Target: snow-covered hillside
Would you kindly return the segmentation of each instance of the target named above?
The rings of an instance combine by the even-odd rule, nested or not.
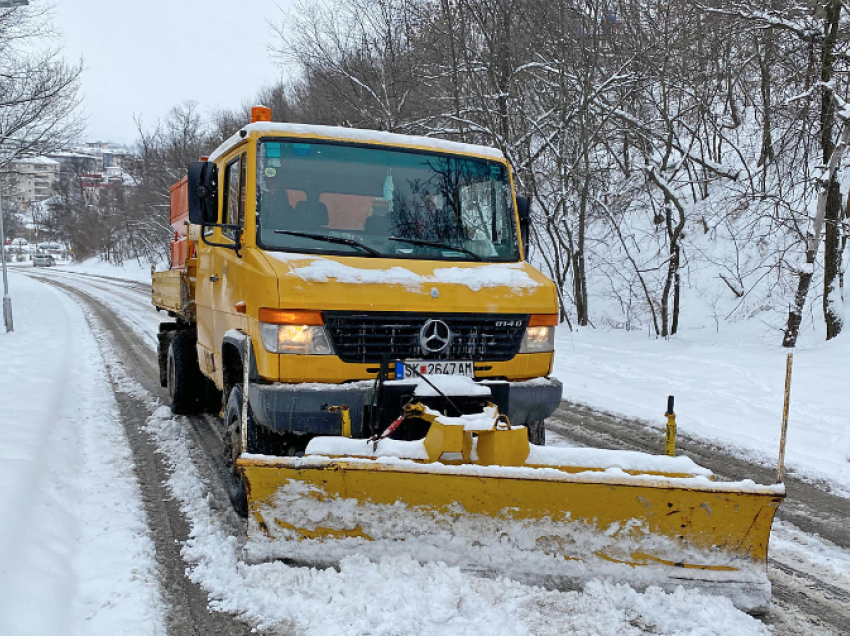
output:
[[[667,396],[674,395],[679,433],[706,439],[734,448],[737,453],[774,467],[777,461],[781,428],[787,349],[765,343],[745,325],[717,333],[713,329],[687,330],[669,340],[650,338],[644,333],[618,330],[584,329],[572,332],[562,326],[557,336],[555,374],[564,383],[564,398],[600,409],[658,423],[660,450],[662,446]],[[838,491],[850,495],[850,431],[846,425],[850,406],[850,393],[846,388],[847,361],[850,357],[850,333],[833,340],[797,350],[794,355],[786,460],[789,467],[813,478],[826,480]]]

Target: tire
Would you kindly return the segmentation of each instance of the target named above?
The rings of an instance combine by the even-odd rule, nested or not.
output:
[[[179,332],[173,338],[169,346],[167,358],[167,384],[171,402],[171,409],[174,414],[185,415],[200,413],[203,408],[205,392],[205,379],[201,373],[198,362],[194,336],[185,332]]]
[[[179,328],[179,324],[174,322],[160,323],[158,331],[158,341],[157,352],[160,383],[161,387],[168,388],[168,357],[171,341]]]
[[[243,396],[242,385],[238,384],[233,387],[228,398],[225,414],[224,455],[226,470],[226,486],[231,503],[235,511],[242,517],[248,517],[247,491],[243,475],[236,465],[236,460],[242,452],[242,402]],[[253,421],[253,417],[249,404],[248,413],[248,451],[254,450],[256,433],[256,427]]]
[[[537,421],[527,422],[526,425],[528,431],[529,443],[542,446],[545,445],[545,427],[543,419]]]

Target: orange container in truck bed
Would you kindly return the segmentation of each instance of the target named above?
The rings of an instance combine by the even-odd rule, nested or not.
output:
[[[170,186],[170,224],[175,232],[171,242],[171,269],[184,269],[186,257],[190,258],[194,255],[188,253],[192,248],[192,244],[187,240],[188,222],[188,185],[187,176]]]

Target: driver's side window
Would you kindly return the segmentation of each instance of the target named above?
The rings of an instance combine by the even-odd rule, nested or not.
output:
[[[243,226],[246,194],[246,154],[244,153],[226,164],[224,183],[224,196],[222,208],[222,224]],[[235,238],[235,230],[223,229],[222,234],[231,239]]]

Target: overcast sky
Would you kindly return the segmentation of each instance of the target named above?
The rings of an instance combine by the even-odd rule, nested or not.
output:
[[[85,69],[82,78],[83,109],[88,119],[88,140],[110,140],[132,145],[136,137],[134,113],[150,124],[158,117],[163,117],[172,106],[186,100],[195,100],[205,109],[230,108],[253,96],[262,85],[277,80],[281,73],[265,49],[273,38],[267,21],[279,22],[283,17],[279,7],[289,6],[289,0],[55,0],[54,23],[62,33],[66,58],[72,63],[83,58]]]

